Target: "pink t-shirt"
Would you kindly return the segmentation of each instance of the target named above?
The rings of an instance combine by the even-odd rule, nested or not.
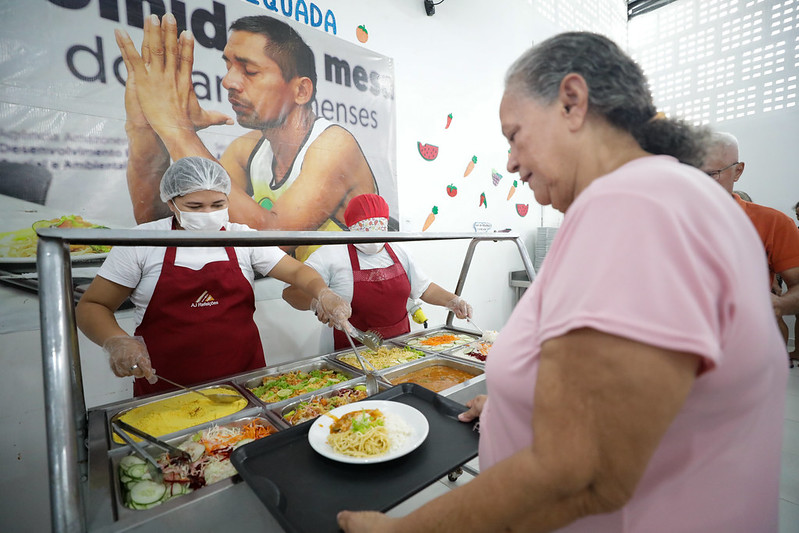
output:
[[[684,405],[655,452],[630,502],[621,511],[579,519],[562,531],[587,532],[777,532],[784,393],[788,374],[786,351],[772,311],[762,246],[753,226],[728,193],[701,172],[665,155],[636,159],[589,185],[570,207],[536,279],[517,306],[494,345],[486,369],[489,399],[481,417],[480,463],[484,469],[531,444],[534,389],[541,343],[584,326],[667,349],[696,353],[703,358],[702,369]]]

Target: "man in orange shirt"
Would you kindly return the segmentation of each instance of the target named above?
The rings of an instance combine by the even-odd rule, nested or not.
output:
[[[743,200],[733,192],[733,187],[744,171],[745,163],[739,160],[738,142],[734,136],[728,133],[715,133],[701,169],[728,191],[744,210],[754,225],[763,243],[769,268],[771,287],[777,274],[784,280],[787,286],[787,291],[781,294],[772,294],[772,301],[779,326],[787,343],[788,337],[788,328],[782,316],[799,314],[799,230],[787,215],[775,209]],[[791,355],[792,361],[796,354],[795,350]]]

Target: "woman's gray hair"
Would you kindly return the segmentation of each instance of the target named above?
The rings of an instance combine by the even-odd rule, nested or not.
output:
[[[647,80],[640,66],[612,41],[602,35],[586,32],[565,32],[552,37],[534,46],[514,62],[506,75],[506,90],[518,90],[544,104],[551,104],[557,98],[563,78],[570,73],[580,74],[588,86],[588,112],[603,118],[612,125],[630,133],[643,149],[651,153],[672,155],[682,162],[698,167],[703,164],[709,130],[693,126],[682,120],[666,118],[657,113]]]

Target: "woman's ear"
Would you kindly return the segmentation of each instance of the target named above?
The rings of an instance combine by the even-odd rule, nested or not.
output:
[[[560,85],[558,97],[559,102],[563,110],[563,115],[577,126],[581,125],[587,113],[588,101],[588,88],[584,79],[581,75],[574,73],[570,73],[563,78]]]
[[[299,77],[295,79],[295,102],[299,105],[304,105],[311,101],[313,94],[313,83],[309,77]]]

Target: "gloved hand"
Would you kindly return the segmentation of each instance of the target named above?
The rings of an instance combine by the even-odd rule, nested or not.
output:
[[[457,296],[451,300],[447,303],[445,307],[454,312],[457,318],[464,319],[468,317],[471,318],[472,314],[472,307],[464,300]]]
[[[133,376],[138,378],[143,377],[151,384],[156,383],[158,379],[152,367],[146,345],[142,337],[122,335],[108,338],[102,346],[104,352],[109,355],[109,361],[112,372],[119,377]]]
[[[327,287],[320,291],[318,298],[312,301],[312,308],[321,322],[330,325],[339,329],[343,329],[352,313],[351,305],[329,288]]]
[[[314,313],[317,317],[319,321],[325,324],[329,323],[330,318],[324,310],[319,302],[316,298],[313,298],[310,304],[310,308]]]

